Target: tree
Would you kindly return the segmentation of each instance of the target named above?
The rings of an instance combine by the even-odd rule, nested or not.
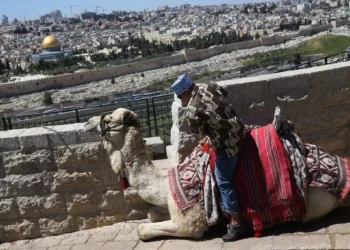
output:
[[[10,64],[8,59],[6,59],[5,64],[5,68],[8,70],[12,69],[10,68]]]
[[[300,53],[296,53],[294,56],[294,64],[297,65],[301,64],[302,60],[301,55]]]
[[[265,29],[263,33],[265,35],[263,36],[268,36],[268,33]]]
[[[254,5],[253,11],[254,13],[258,13],[258,11],[256,5]]]
[[[257,32],[256,31],[255,38],[255,39],[259,39],[260,37],[259,33]]]
[[[43,104],[48,105],[49,105],[53,104],[52,95],[52,94],[48,92],[44,92],[43,100]]]
[[[111,80],[111,84],[115,84],[115,78],[112,78]]]

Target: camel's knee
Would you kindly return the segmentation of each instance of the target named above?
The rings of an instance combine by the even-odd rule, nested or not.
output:
[[[147,215],[148,219],[152,222],[158,222],[168,220],[170,219],[170,215],[168,211],[167,210],[156,207],[152,207],[149,211]]]

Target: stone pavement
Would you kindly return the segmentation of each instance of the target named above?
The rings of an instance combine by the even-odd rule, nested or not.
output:
[[[185,250],[189,249],[214,250],[228,249],[261,250],[280,250],[303,249],[313,250],[316,249],[350,249],[350,214],[348,209],[342,209],[334,212],[321,221],[308,226],[302,226],[294,224],[283,225],[267,231],[262,238],[248,238],[235,242],[225,243],[220,239],[220,232],[226,228],[216,226],[206,235],[205,239],[200,241],[184,239],[167,238],[163,238],[147,242],[143,242],[138,239],[136,226],[140,223],[146,223],[147,220],[141,221],[125,222],[119,223],[109,226],[61,235],[31,240],[25,240],[9,243],[0,244],[0,250],[9,249],[16,249],[25,250],[29,249],[44,250],[127,250],[151,250],[156,249],[165,250],[178,249]]]

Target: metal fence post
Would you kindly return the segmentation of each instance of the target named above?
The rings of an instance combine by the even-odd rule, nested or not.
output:
[[[80,122],[79,114],[77,109],[75,109],[76,117],[76,118],[77,123],[81,123]]]
[[[156,136],[158,136],[158,128],[157,124],[156,111],[154,103],[154,98],[152,98],[152,105],[153,111],[153,115],[155,126]]]
[[[10,130],[12,130],[12,122],[10,117],[7,118],[9,129]],[[6,122],[5,121],[5,123],[6,123]]]
[[[151,136],[152,131],[151,128],[151,122],[150,113],[149,104],[149,100],[147,97],[146,101],[147,107],[147,122],[149,133],[150,138]]]
[[[2,117],[1,121],[2,120],[3,127],[6,132],[7,128],[7,125],[5,117]]]

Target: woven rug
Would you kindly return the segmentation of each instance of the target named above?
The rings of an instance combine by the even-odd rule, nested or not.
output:
[[[241,210],[246,220],[253,230],[258,232],[278,224],[293,221],[298,221],[304,218],[305,214],[305,208],[296,185],[292,180],[292,171],[288,156],[272,124],[268,126],[254,129],[246,135],[245,145],[240,154],[240,157],[235,178],[235,184],[239,199]]]
[[[168,178],[171,194],[178,208],[182,211],[195,205],[201,203],[205,211],[205,214],[208,225],[213,225],[217,223],[219,219],[219,207],[217,186],[214,173],[215,163],[215,155],[214,148],[207,144],[203,147],[197,146],[187,158],[184,161],[176,167],[168,170]]]
[[[306,156],[307,164],[309,168],[309,185],[312,186],[325,188],[326,190],[337,198],[339,202],[343,202],[347,197],[349,193],[350,189],[350,163],[348,159],[341,158],[335,155],[330,155],[326,150],[321,147],[315,145],[309,144],[305,144],[306,152]]]

